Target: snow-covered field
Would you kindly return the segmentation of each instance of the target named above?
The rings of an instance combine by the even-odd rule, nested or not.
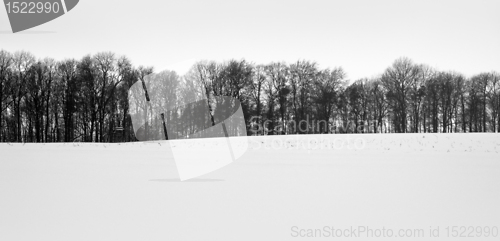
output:
[[[414,240],[430,240],[430,228],[439,228],[439,239],[447,240],[447,226],[451,232],[453,227],[500,227],[500,134],[366,134],[362,135],[315,135],[309,136],[249,137],[249,150],[237,161],[221,169],[198,178],[180,183],[170,145],[166,141],[118,144],[77,143],[35,144],[0,144],[0,240],[65,240],[201,240],[295,240],[313,229],[346,229],[364,227],[376,232],[385,229],[393,233],[393,238],[376,238],[376,240],[400,240],[399,229],[418,237],[417,230],[422,229],[424,233]],[[495,238],[467,238],[467,240],[500,240],[500,235]],[[357,239],[370,240],[374,237],[361,236]],[[325,236],[329,233],[323,231],[315,234]]]

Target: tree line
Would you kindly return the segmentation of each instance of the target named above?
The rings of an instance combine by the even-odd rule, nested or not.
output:
[[[359,79],[351,82],[341,67],[322,69],[313,61],[300,60],[291,64],[280,62],[265,64],[254,64],[243,59],[220,62],[202,61],[195,63],[187,74],[181,76],[173,71],[166,70],[156,74],[160,81],[185,85],[199,86],[209,99],[219,96],[232,96],[240,101],[249,135],[310,134],[343,133],[406,133],[497,132],[500,128],[500,74],[496,72],[485,72],[469,77],[457,72],[435,70],[427,65],[415,63],[409,58],[403,57],[398,59],[377,77]],[[69,59],[58,61],[51,58],[40,59],[25,51],[10,52],[0,49],[0,142],[127,142],[136,140],[130,116],[129,89],[136,82],[155,72],[152,67],[134,66],[127,57],[108,52],[87,55],[80,59]],[[172,90],[172,95],[179,95],[178,91]]]

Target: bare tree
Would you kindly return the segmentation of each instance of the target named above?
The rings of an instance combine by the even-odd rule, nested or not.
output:
[[[13,62],[14,75],[13,77],[12,96],[14,108],[16,123],[16,132],[15,141],[20,142],[23,140],[22,135],[22,127],[23,123],[22,116],[21,105],[23,104],[24,98],[27,92],[26,85],[28,76],[28,72],[31,67],[35,62],[35,57],[31,53],[24,51],[19,51],[14,53]]]
[[[316,93],[314,96],[314,100],[317,104],[318,118],[323,121],[323,125],[318,126],[318,131],[321,133],[329,133],[330,129],[330,118],[332,115],[333,111],[341,86],[341,82],[343,82],[345,77],[345,73],[342,68],[339,67],[332,70],[328,69],[321,71],[318,77],[314,83],[315,87],[314,89]]]
[[[388,97],[393,101],[394,105],[391,106],[393,112],[395,116],[396,132],[400,132],[407,133],[407,125],[408,105],[411,87],[414,86],[420,77],[420,68],[412,62],[409,58],[404,57],[396,60],[390,68],[385,71],[382,77],[382,82],[385,88],[388,89]]]
[[[11,66],[13,62],[13,56],[8,52],[0,49],[0,141],[6,140],[3,134],[4,130],[4,120],[3,122],[4,113],[10,105],[9,96],[8,94],[10,91],[12,75]]]
[[[255,110],[254,115],[257,119],[257,125],[260,126],[262,125],[262,97],[264,86],[266,79],[265,71],[264,66],[260,65],[259,65],[254,68],[254,71],[252,77],[252,81],[250,82],[248,94],[255,105]],[[252,128],[254,127],[249,127]]]
[[[500,74],[496,73],[497,72],[492,72],[491,74],[490,72],[490,77],[486,89],[487,100],[489,107],[491,111],[491,121],[490,125],[493,132],[498,132],[499,129],[500,131]]]
[[[287,87],[289,78],[287,65],[283,63],[271,63],[265,67],[266,73],[268,77],[266,84],[265,91],[267,95],[268,107],[268,113],[267,118],[270,124],[269,129],[271,130],[271,134],[276,134],[274,123],[274,113],[275,103],[277,99],[279,106],[279,111],[281,118],[280,133],[286,131],[285,122],[285,115],[286,111],[287,97],[290,91]]]
[[[290,65],[291,78],[290,82],[293,114],[295,122],[299,124],[298,130],[294,130],[298,133],[303,134],[301,130],[305,130],[307,123],[299,122],[306,119],[307,115],[311,115],[313,99],[313,89],[314,83],[320,74],[316,63],[308,61],[302,60]]]

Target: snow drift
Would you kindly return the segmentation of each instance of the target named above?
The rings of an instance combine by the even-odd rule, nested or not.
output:
[[[415,240],[429,240],[429,228],[441,227],[440,237],[446,239],[445,227],[454,225],[473,226],[500,226],[500,134],[364,134],[356,135],[265,136],[249,137],[249,149],[241,159],[221,169],[196,179],[180,183],[170,148],[177,148],[174,140],[169,146],[165,141],[109,144],[105,143],[0,144],[0,236],[2,240],[278,240],[295,239],[291,228],[320,229],[326,226],[340,228],[354,227],[423,229],[426,235]],[[200,145],[203,140],[188,140]]]

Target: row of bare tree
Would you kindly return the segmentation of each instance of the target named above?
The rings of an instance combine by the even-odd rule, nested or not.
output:
[[[252,135],[337,133],[404,133],[427,132],[497,132],[500,128],[500,74],[493,72],[480,73],[469,78],[459,73],[439,71],[422,64],[417,64],[406,58],[399,58],[377,78],[357,80],[349,83],[342,68],[320,69],[315,62],[301,61],[290,64],[278,62],[260,66],[243,60],[231,60],[226,62],[202,61],[195,64],[185,76],[180,76],[172,71],[164,71],[158,74],[160,82],[179,83],[187,87],[172,92],[170,98],[190,95],[181,91],[200,87],[208,98],[208,102],[216,96],[231,96],[240,100],[247,125],[248,133]],[[50,58],[38,59],[29,52],[21,51],[13,53],[0,50],[0,142],[71,142],[75,141],[98,142],[136,141],[130,117],[128,89],[136,82],[154,72],[151,67],[136,67],[125,57],[106,52],[85,56],[79,60],[71,59],[56,61]]]

